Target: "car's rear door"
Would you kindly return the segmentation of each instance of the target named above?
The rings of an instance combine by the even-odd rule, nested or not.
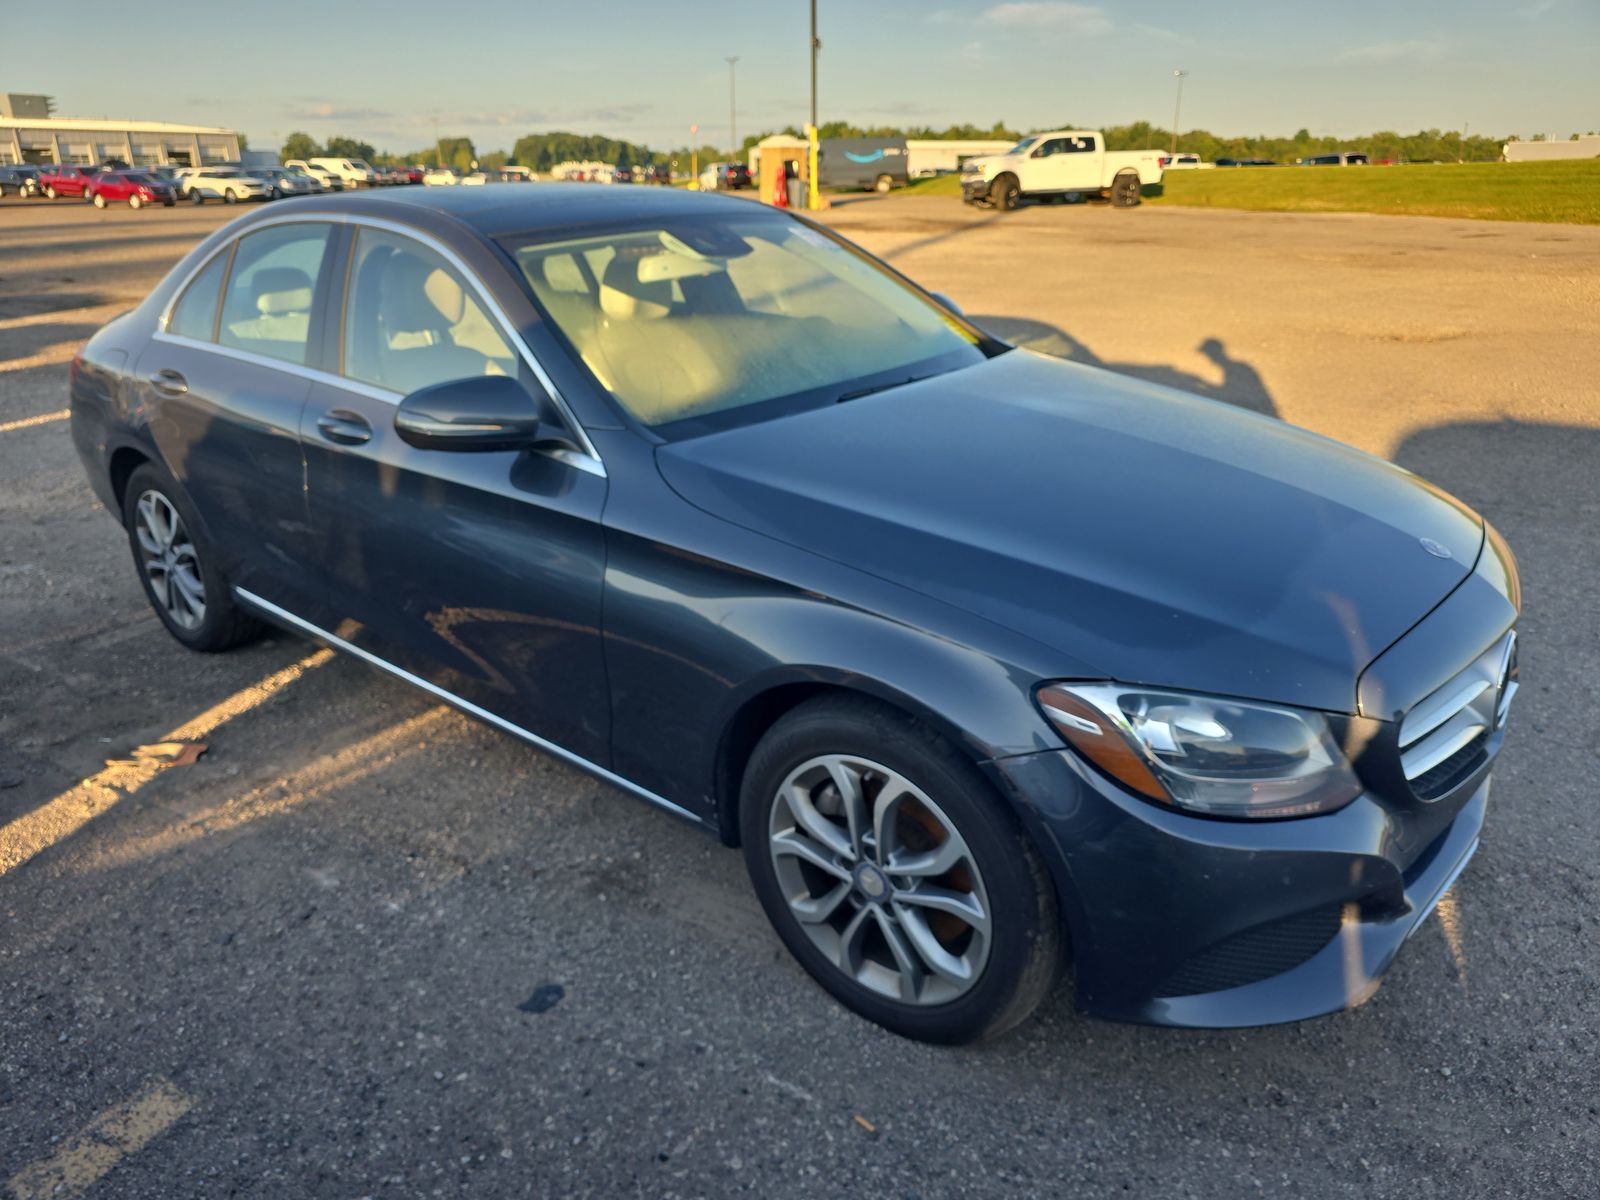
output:
[[[314,550],[307,527],[299,428],[310,385],[310,370],[320,354],[321,309],[329,303],[334,226],[323,221],[276,223],[252,230],[219,250],[183,287],[140,357],[136,374],[153,418],[149,424],[164,462],[195,502],[223,568],[236,585],[273,602],[293,607],[307,602]]]
[[[330,332],[330,377],[315,382],[303,420],[307,493],[325,589],[323,626],[355,648],[588,760],[604,764],[609,756],[610,713],[600,634],[605,543],[599,521],[607,490],[603,468],[590,455],[540,450],[476,452],[417,449],[400,440],[393,423],[397,403],[412,390],[489,373],[518,376],[530,390],[542,387],[491,297],[461,260],[442,246],[386,227],[354,225],[341,321]]]

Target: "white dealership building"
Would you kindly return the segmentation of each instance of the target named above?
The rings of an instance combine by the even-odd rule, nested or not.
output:
[[[136,165],[194,165],[240,161],[240,138],[234,130],[216,127],[104,118],[57,118],[49,97],[0,92],[0,164],[32,163],[37,164],[67,163],[89,165],[116,158]]]

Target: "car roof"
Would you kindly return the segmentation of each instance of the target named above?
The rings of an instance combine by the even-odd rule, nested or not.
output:
[[[452,218],[489,238],[571,226],[710,214],[752,213],[751,201],[708,193],[655,189],[613,189],[554,182],[526,186],[459,189],[431,188],[387,189],[318,197],[304,197],[296,201],[295,212],[308,215],[317,212],[356,214],[430,227],[436,214]]]

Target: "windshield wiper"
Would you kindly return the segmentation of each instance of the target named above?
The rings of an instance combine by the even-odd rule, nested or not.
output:
[[[842,393],[836,397],[836,403],[841,403],[860,398],[901,386],[934,377],[937,372],[924,375],[915,375],[870,386]]]

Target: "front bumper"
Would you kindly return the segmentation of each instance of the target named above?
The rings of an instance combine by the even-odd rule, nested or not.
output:
[[[987,200],[991,184],[980,176],[965,177],[961,178],[961,190],[963,201],[970,203]]]
[[[1303,1019],[1358,1005],[1369,997],[1404,942],[1427,917],[1477,847],[1487,805],[1491,764],[1486,764],[1442,804],[1401,811],[1368,793],[1334,814],[1300,820],[1255,822],[1211,820],[1161,808],[1122,792],[1065,749],[996,760],[989,765],[1012,794],[1052,870],[1072,944],[1077,1006],[1096,1016],[1150,1024],[1213,1028],[1265,1025]]]

